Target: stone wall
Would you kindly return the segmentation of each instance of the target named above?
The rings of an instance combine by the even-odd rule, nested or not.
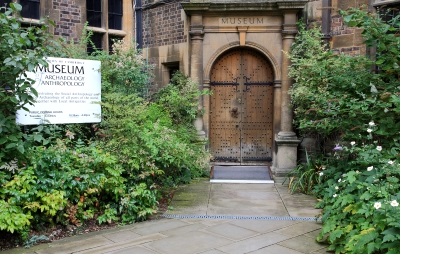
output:
[[[367,50],[361,34],[361,29],[348,27],[349,26],[344,25],[342,17],[338,14],[339,10],[346,10],[350,8],[369,7],[371,0],[330,0],[330,7],[323,6],[323,0],[316,0],[308,3],[306,10],[307,20],[310,24],[322,25],[323,14],[322,11],[326,9],[330,10],[329,46],[335,53],[343,53],[351,55],[367,55]]]
[[[357,28],[352,28],[344,25],[342,16],[335,16],[331,18],[331,36],[330,47],[334,52],[339,53],[343,53],[351,55],[366,55],[366,46],[363,41],[362,35],[361,34],[362,30]]]
[[[176,0],[162,1],[145,0],[143,3],[143,23],[142,27],[143,33],[143,48],[147,48],[154,47],[177,44],[185,42],[187,38],[184,31],[184,19],[182,13],[182,8],[180,4],[181,1]]]
[[[86,17],[82,10],[82,6],[81,0],[53,0],[49,9],[49,13],[52,19],[55,21],[56,25],[54,29],[54,35],[61,36],[65,38],[69,41],[78,41],[81,35],[82,28],[84,23],[81,21],[84,21],[83,16]]]

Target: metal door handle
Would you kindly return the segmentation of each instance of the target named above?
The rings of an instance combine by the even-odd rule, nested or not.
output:
[[[233,118],[237,118],[238,116],[238,108],[236,107],[232,108],[230,111],[231,115]]]

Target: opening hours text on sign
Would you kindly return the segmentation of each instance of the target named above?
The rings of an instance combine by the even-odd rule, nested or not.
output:
[[[48,67],[38,65],[33,72],[27,72],[27,76],[35,81],[33,87],[38,92],[38,96],[34,105],[26,105],[28,111],[22,109],[17,111],[16,124],[23,125],[54,124],[83,123],[95,123],[101,121],[101,82],[100,61],[63,58],[47,57]]]

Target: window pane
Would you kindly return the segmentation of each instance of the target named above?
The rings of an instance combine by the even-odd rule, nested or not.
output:
[[[0,12],[4,13],[6,9],[8,7],[9,7],[10,0],[9,1],[7,0],[0,0],[0,8],[1,6]],[[6,7],[6,8],[2,8],[5,7]]]
[[[21,4],[22,8],[22,9],[21,13],[22,17],[36,19],[40,19],[40,0],[20,0],[19,3]]]
[[[379,10],[379,14],[382,20],[386,22],[388,22],[392,19],[396,17],[398,15],[400,15],[400,5],[398,4],[396,5],[392,5],[381,7]]]
[[[97,27],[101,27],[102,15],[101,5],[101,1],[99,0],[88,0],[86,1],[87,9],[87,19],[89,26]]]
[[[112,1],[110,0],[108,3],[108,16],[109,22],[108,26],[110,29],[114,29],[121,30],[122,28],[123,5],[123,4],[122,0],[118,0]]]
[[[9,2],[10,4],[11,0],[0,0],[0,7],[5,7],[5,6],[9,7]]]
[[[87,53],[90,54],[98,50],[102,50],[103,34],[101,33],[95,33],[95,31],[91,37],[91,41],[93,42],[93,46],[91,43],[88,43],[87,49]]]
[[[112,53],[113,49],[113,45],[115,42],[116,41],[123,40],[123,37],[116,36],[110,35],[109,36],[109,50],[110,54]]]

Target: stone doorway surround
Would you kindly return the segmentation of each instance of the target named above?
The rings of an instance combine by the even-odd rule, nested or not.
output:
[[[190,77],[199,84],[199,89],[210,90],[210,72],[216,61],[223,53],[232,48],[241,47],[249,48],[263,54],[270,63],[274,73],[273,108],[273,131],[274,135],[273,154],[271,165],[272,174],[276,177],[285,176],[288,172],[296,167],[297,159],[297,147],[300,141],[293,130],[292,123],[292,108],[288,91],[292,84],[292,80],[287,76],[290,63],[287,55],[294,40],[297,32],[297,21],[308,0],[299,0],[275,1],[269,0],[261,2],[252,0],[237,1],[211,0],[212,1],[191,0],[181,3],[189,22],[189,37]],[[205,114],[196,120],[195,125],[201,138],[209,140],[209,113]],[[209,96],[205,96],[199,100],[200,109],[209,112]]]

